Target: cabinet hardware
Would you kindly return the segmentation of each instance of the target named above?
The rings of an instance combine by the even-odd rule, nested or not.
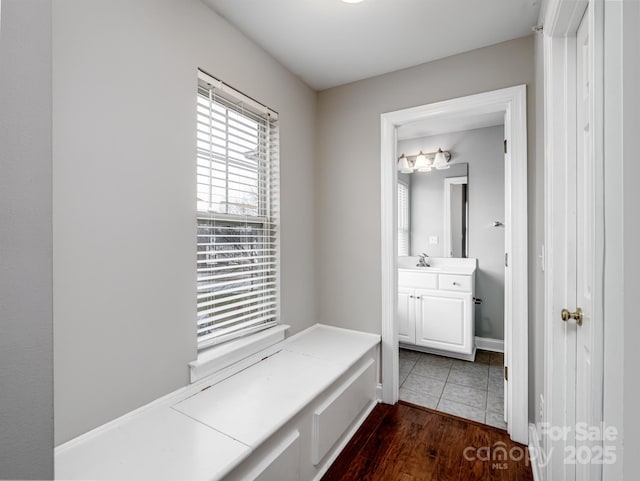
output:
[[[564,322],[568,321],[569,319],[573,319],[575,320],[577,325],[580,326],[582,325],[583,317],[583,312],[581,308],[577,308],[575,312],[571,312],[565,308],[566,309],[562,309],[561,313],[561,317]]]

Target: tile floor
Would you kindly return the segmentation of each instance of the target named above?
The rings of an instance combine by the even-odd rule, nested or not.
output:
[[[496,353],[478,350],[474,362],[460,360],[403,349],[400,349],[400,399],[406,401],[500,428],[507,429],[503,419],[503,394],[504,390],[503,375],[504,358],[502,353]]]

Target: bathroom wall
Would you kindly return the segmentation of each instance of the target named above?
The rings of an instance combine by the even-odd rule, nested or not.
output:
[[[412,155],[418,151],[431,152],[441,148],[452,152],[452,168],[437,173],[441,174],[435,186],[431,173],[411,173],[411,224],[412,256],[424,251],[433,256],[443,256],[443,224],[442,219],[443,197],[443,177],[459,176],[455,163],[468,163],[469,229],[468,235],[469,257],[478,258],[478,269],[476,273],[476,297],[482,298],[483,304],[475,306],[476,336],[502,340],[504,335],[504,227],[493,227],[493,221],[504,222],[504,155],[503,150],[504,126],[496,126],[402,141],[398,142],[398,151]],[[429,236],[438,235],[438,245],[429,244]]]
[[[53,10],[53,174],[55,377],[56,440],[58,444],[189,383],[188,362],[196,358],[196,335],[195,106],[198,66],[280,112],[281,156],[281,181],[282,321],[291,325],[291,334],[312,325],[316,319],[313,173],[316,93],[199,0],[55,0]]]
[[[51,0],[1,0],[0,33],[0,479],[54,479],[53,369],[52,242],[51,181]]]

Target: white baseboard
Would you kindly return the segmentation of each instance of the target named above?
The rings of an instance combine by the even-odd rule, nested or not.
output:
[[[376,398],[378,402],[382,402],[382,384],[380,383],[379,382],[376,386]]]
[[[529,423],[529,455],[532,471],[534,481],[543,481],[544,478],[543,473],[544,472],[540,464],[541,459],[541,447],[537,429],[535,423]]]
[[[411,344],[406,344],[402,342],[399,342],[399,347],[415,351],[443,356],[453,358],[469,361],[473,362],[475,358],[476,350],[475,347],[471,354],[466,354],[458,353],[451,351],[437,349]]]
[[[475,336],[475,344],[476,348],[487,351],[498,352],[504,353],[504,342],[503,340],[488,338],[481,337]]]

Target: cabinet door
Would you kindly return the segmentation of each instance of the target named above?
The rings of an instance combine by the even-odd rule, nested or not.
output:
[[[410,288],[398,287],[398,313],[397,317],[398,323],[398,338],[400,342],[415,344],[415,331],[414,308],[414,289]]]
[[[472,310],[472,297],[470,293],[464,293],[417,289],[415,289],[415,302],[416,344],[422,346],[467,354],[472,352],[473,327]]]

